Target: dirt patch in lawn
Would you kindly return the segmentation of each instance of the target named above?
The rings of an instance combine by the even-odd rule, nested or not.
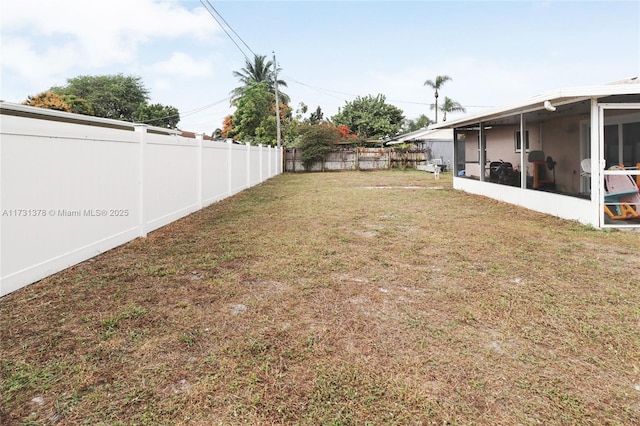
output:
[[[452,177],[412,171],[284,174],[118,248],[0,299],[1,424],[115,425],[144,424],[334,424],[413,424],[634,424],[640,416],[640,232],[601,231],[450,189]]]

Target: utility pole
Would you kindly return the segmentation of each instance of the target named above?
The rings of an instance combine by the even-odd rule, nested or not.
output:
[[[275,98],[276,104],[276,114],[277,136],[277,147],[280,148],[281,146],[281,128],[280,115],[279,100],[278,87],[277,64],[276,59],[275,52],[271,52],[273,53],[274,77]]]

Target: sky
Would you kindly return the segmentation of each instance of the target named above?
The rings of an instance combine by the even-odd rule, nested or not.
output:
[[[198,0],[0,0],[0,100],[22,103],[27,97],[67,83],[68,79],[83,75],[125,74],[140,77],[150,94],[149,102],[175,106],[181,113],[180,129],[211,134],[233,110],[229,103],[230,92],[240,84],[232,71],[243,69],[246,58],[258,54],[276,58],[287,87],[279,88],[290,96],[294,112],[303,102],[313,112],[319,105],[328,119],[356,97],[385,95],[387,102],[400,108],[409,120],[424,114],[433,119],[433,91],[423,83],[444,74],[451,78],[440,90],[440,100],[446,96],[463,105],[469,115],[563,88],[603,84],[640,75],[640,0],[622,1],[209,1],[228,25],[218,18],[235,43]],[[447,118],[459,118],[465,114],[455,113]]]

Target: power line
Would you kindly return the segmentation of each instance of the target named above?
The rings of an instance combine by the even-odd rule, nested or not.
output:
[[[310,88],[326,95],[331,96],[337,99],[348,101],[341,97],[336,96],[331,93],[334,93],[354,97],[360,96],[360,95],[323,88],[307,84],[297,80],[287,75],[284,77],[288,80],[303,86]],[[388,99],[389,102],[401,103],[410,104],[430,106],[433,103],[427,102],[421,102],[400,100]],[[465,105],[463,106],[466,108],[489,108],[494,106]]]
[[[242,38],[224,18],[213,6],[210,2],[209,0],[206,0],[207,3],[222,20],[227,26],[236,36],[244,45],[254,56],[257,56],[249,46]]]
[[[238,49],[240,51],[247,61],[250,61],[248,56],[240,46],[221,23],[216,16],[217,14],[221,19],[241,41],[254,56],[257,56],[252,50],[224,19],[211,4],[208,0],[199,0],[203,6],[218,24],[223,30]]]
[[[196,109],[188,111],[183,114],[177,113],[179,114],[174,114],[163,117],[150,119],[148,120],[142,121],[140,122],[146,124],[148,123],[175,117],[179,117],[181,119],[188,116],[201,112],[207,109],[217,105],[230,99],[230,97],[226,97],[226,98],[204,106],[196,108]]]
[[[332,94],[335,93],[343,95],[356,97],[357,95],[349,93],[326,89],[311,85],[301,82],[285,74],[285,78],[288,80],[303,86],[310,88],[319,92],[333,97],[337,99],[347,101],[343,97],[339,97]]]
[[[195,114],[212,107],[222,103],[223,102],[228,101],[231,97],[227,97],[223,99],[215,102],[211,104],[206,105],[187,112],[181,115],[183,116],[187,116]]]
[[[250,60],[245,52],[227,30],[225,26],[229,28],[233,33],[252,54],[257,57],[255,53],[250,47],[216,9],[211,3],[210,0],[200,0],[201,4],[219,25],[249,63]],[[297,80],[289,76],[284,76],[290,81],[317,91],[328,96],[347,102],[347,99],[334,95],[333,93],[345,96],[354,97],[358,97],[359,95],[319,87],[307,84]],[[427,102],[422,102],[388,99],[389,102],[401,103],[428,106],[433,104]],[[488,108],[492,106],[476,106],[466,105],[465,108]],[[209,108],[206,106],[201,108],[204,109]],[[221,20],[226,25],[223,25],[220,21]],[[198,109],[194,113],[199,111]]]

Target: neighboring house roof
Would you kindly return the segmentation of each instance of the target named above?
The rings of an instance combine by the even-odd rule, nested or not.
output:
[[[451,129],[493,120],[497,120],[518,114],[537,111],[547,111],[545,105],[550,108],[583,101],[593,98],[600,98],[617,95],[640,95],[640,80],[637,76],[627,79],[603,85],[568,88],[558,90],[539,95],[516,103],[486,111],[478,114],[465,116],[461,118],[429,126],[433,129]]]
[[[184,137],[190,138],[194,138],[196,137],[196,133],[194,132],[182,130],[180,130],[181,134],[180,135]],[[203,140],[212,140],[214,139],[210,136],[206,134],[203,134]]]
[[[453,131],[450,129],[434,129],[430,127],[421,129],[398,136],[385,144],[390,145],[400,144],[408,142],[422,142],[430,140],[436,140],[453,141]]]

